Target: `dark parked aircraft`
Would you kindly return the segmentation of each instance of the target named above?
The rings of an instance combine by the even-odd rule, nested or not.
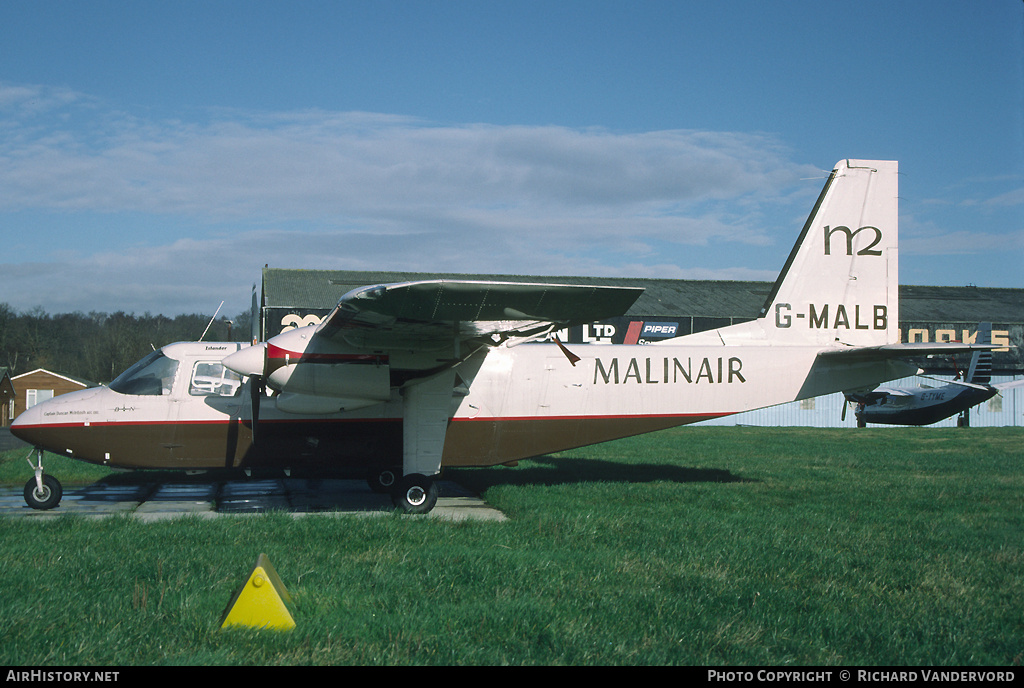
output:
[[[970,367],[961,381],[960,376],[940,386],[923,385],[911,388],[880,387],[868,392],[845,392],[847,402],[856,404],[855,414],[859,428],[868,424],[905,425],[919,426],[933,424],[959,413],[958,426],[968,426],[970,409],[994,397],[1004,389],[1024,384],[1024,380],[991,384],[991,351],[975,351],[972,355]],[[978,333],[978,344],[991,344],[991,323],[980,323]]]

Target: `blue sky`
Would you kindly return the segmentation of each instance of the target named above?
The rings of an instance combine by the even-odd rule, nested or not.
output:
[[[182,313],[244,310],[264,263],[274,267],[705,279],[775,279],[832,164],[843,157],[900,161],[900,275],[902,284],[1024,287],[1024,4],[1021,0],[805,2],[571,1],[150,2],[5,0],[0,6],[0,300],[20,310]]]

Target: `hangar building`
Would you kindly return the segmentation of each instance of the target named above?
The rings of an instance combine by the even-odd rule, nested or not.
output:
[[[553,277],[392,272],[301,270],[264,268],[261,288],[253,294],[259,309],[258,325],[262,340],[294,327],[318,323],[348,290],[367,285],[429,279],[487,280],[644,287],[644,293],[624,316],[577,327],[562,333],[562,342],[608,344],[635,343],[704,331],[757,318],[772,287],[772,282],[746,281],[700,281],[630,278]],[[993,343],[1009,345],[993,353],[993,383],[1024,378],[1024,289],[961,287],[900,286],[900,329],[903,342],[973,341],[980,321],[993,323]],[[831,427],[855,426],[852,411],[841,421],[845,400],[841,393],[730,416],[704,424]],[[1005,391],[971,411],[972,426],[1024,426],[1024,386]],[[957,366],[966,367],[967,360],[922,359],[916,363],[930,375],[952,378]],[[941,383],[916,376],[888,384],[901,387]],[[933,427],[954,426],[956,417],[939,422]]]

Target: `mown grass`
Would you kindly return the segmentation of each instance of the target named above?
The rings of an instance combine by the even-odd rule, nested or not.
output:
[[[62,484],[69,485],[89,484],[111,474],[111,469],[101,466],[78,461],[59,455],[48,452],[44,454],[43,464],[47,472],[59,477]],[[23,448],[0,452],[0,485],[9,486],[23,486],[33,475],[29,462],[33,465],[36,463],[36,452],[26,444]]]
[[[147,523],[127,518],[0,521],[0,665],[249,664],[412,664],[945,665],[1018,664],[1024,657],[1024,483],[1021,429],[890,429],[842,430],[694,427],[658,433],[524,462],[515,468],[451,470],[447,476],[477,491],[511,518],[506,522],[449,522],[418,517],[349,517],[268,515]],[[296,629],[287,633],[217,628],[223,610],[261,552],[266,552],[295,600]]]

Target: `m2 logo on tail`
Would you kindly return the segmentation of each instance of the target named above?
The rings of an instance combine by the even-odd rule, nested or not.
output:
[[[857,251],[856,255],[861,256],[882,256],[881,250],[873,248],[882,240],[882,233],[879,228],[872,226],[862,226],[855,230],[851,231],[848,227],[842,226],[833,227],[825,226],[824,231],[824,255],[831,255],[831,236],[837,232],[842,232],[846,238],[846,255],[850,256],[853,255],[853,245],[854,237],[862,231],[869,230],[874,233],[874,237],[871,243]]]

